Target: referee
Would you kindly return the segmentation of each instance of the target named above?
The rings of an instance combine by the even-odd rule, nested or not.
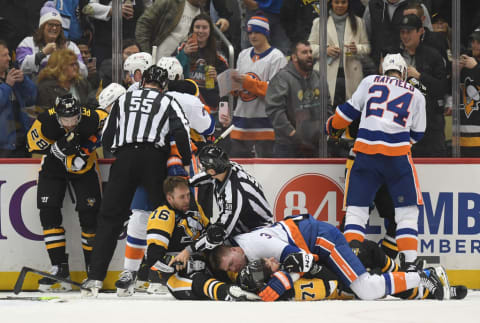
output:
[[[182,158],[183,166],[189,166],[191,157],[188,121],[185,116],[180,106],[175,99],[162,93],[168,84],[168,75],[167,71],[157,66],[152,66],[143,73],[141,88],[132,92],[128,92],[119,98],[114,104],[103,131],[103,145],[114,152],[116,159],[111,167],[108,181],[100,209],[96,238],[93,250],[88,278],[84,283],[84,287],[92,291],[86,295],[96,295],[101,287],[116,246],[117,240],[130,214],[130,205],[137,186],[143,186],[147,192],[149,200],[155,208],[163,203],[165,199],[162,185],[167,173],[166,166],[170,149],[169,145],[170,139],[174,138]]]

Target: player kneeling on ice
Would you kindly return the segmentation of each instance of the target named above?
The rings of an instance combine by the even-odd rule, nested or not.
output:
[[[448,292],[448,284],[443,285],[435,270],[427,269],[417,272],[392,272],[381,274],[370,274],[355,255],[341,232],[331,224],[319,221],[308,215],[290,216],[268,227],[258,229],[249,233],[237,235],[232,240],[239,246],[235,247],[220,246],[209,255],[210,262],[214,270],[238,272],[250,261],[263,258],[275,258],[284,264],[284,270],[279,270],[273,273],[269,281],[260,291],[258,295],[265,301],[274,301],[278,299],[287,291],[293,288],[294,283],[301,275],[310,271],[317,262],[331,270],[338,276],[340,282],[351,289],[359,299],[371,300],[398,293],[415,287],[424,286],[437,300],[442,300]],[[443,269],[439,268],[442,278],[446,280],[446,275]]]

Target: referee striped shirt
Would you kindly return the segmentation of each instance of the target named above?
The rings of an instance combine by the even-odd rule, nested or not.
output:
[[[220,223],[224,224],[226,232],[226,239],[231,236],[243,233],[247,233],[256,228],[269,225],[274,222],[272,210],[264,195],[261,185],[237,163],[230,161],[231,166],[226,178],[223,182],[214,179],[205,172],[201,172],[190,179],[190,184],[195,186],[213,183],[214,187],[214,193],[219,210],[219,217],[216,223]],[[191,245],[191,251],[199,251],[207,248],[206,235],[202,235],[198,240]]]
[[[114,150],[123,147],[124,145],[136,143],[151,143],[159,147],[163,147],[169,144],[171,137],[174,137],[182,157],[191,158],[189,140],[189,123],[181,107],[173,97],[163,94],[155,89],[145,88],[126,93],[117,100],[113,107],[103,130],[103,144],[107,149]]]

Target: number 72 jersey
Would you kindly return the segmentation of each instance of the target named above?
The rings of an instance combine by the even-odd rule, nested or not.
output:
[[[390,156],[399,156],[408,154],[412,143],[418,142],[423,136],[426,126],[426,120],[425,97],[409,83],[394,77],[382,75],[370,75],[363,79],[350,99],[345,103],[337,107],[333,122],[334,127],[340,129],[344,128],[354,120],[361,117],[358,134],[354,147],[354,151],[369,154],[380,154]]]

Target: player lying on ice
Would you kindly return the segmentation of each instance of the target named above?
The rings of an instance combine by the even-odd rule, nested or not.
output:
[[[210,273],[205,271],[193,273],[186,270],[175,274],[176,279],[169,278],[169,282],[177,280],[176,284],[169,284],[168,287],[173,296],[179,299],[204,299],[227,300],[242,298],[248,300],[258,299],[255,294],[244,291],[235,286],[221,281],[229,281],[227,277],[220,277],[220,271],[232,273],[242,272],[236,282],[243,287],[257,293],[263,301],[272,301],[292,297],[293,291],[296,300],[305,300],[306,293],[315,294],[311,299],[316,300],[327,298],[352,298],[352,294],[361,299],[375,299],[413,289],[410,293],[414,298],[424,298],[428,296],[437,299],[446,299],[450,296],[447,276],[441,267],[409,272],[389,272],[381,274],[372,274],[368,272],[352,250],[339,230],[330,224],[316,220],[309,215],[300,215],[287,218],[268,227],[235,236],[232,241],[237,247],[218,246],[209,256],[211,269],[215,274],[215,279]],[[264,258],[266,263],[270,265],[271,273],[264,273],[261,278],[254,278],[257,282],[269,277],[265,284],[249,285],[247,274],[251,275],[250,267],[242,270],[248,262]],[[378,258],[380,267],[391,260]],[[324,267],[320,274],[319,264]],[[394,264],[391,269],[399,269]],[[165,272],[166,267],[159,269]],[[280,261],[284,266],[279,266]],[[328,270],[334,273],[328,274]]]

